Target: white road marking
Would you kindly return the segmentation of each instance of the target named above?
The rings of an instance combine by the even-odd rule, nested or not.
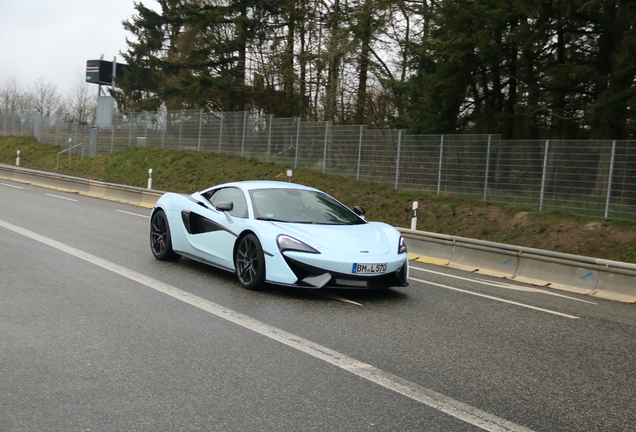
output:
[[[475,279],[463,277],[421,268],[410,266],[411,271],[413,269],[429,273],[440,275],[451,278],[468,281],[481,284],[502,288],[514,290],[539,293],[564,298],[571,300],[590,304],[597,305],[598,303],[573,297],[558,293],[531,287],[525,287],[517,285],[507,284],[502,282],[488,281],[481,279]]]
[[[497,287],[517,291],[537,293],[549,295],[563,298],[571,300],[590,304],[594,305],[598,305],[598,303],[572,297],[562,294],[547,291],[536,288],[517,285],[508,284],[503,282],[493,281],[488,281],[479,279],[475,279],[476,282]]]
[[[162,282],[75,248],[4,221],[0,220],[0,226],[110,271],[210,313],[242,327],[248,329],[342,369],[362,378],[468,423],[488,431],[497,432],[532,432],[529,429],[414,383],[343,354],[257,320]]]
[[[326,298],[330,298],[330,299],[347,303],[359,306],[365,306],[362,304],[354,301],[343,297],[336,294],[324,291],[316,291],[316,293]]]
[[[53,197],[70,201],[72,201],[76,202],[78,200],[70,198],[57,195],[46,193],[47,196],[49,196]]]
[[[436,286],[472,295],[489,299],[526,308],[560,316],[572,319],[581,319],[579,317],[558,312],[529,305],[500,298],[471,291],[449,286],[419,279],[413,278],[409,278],[410,280],[414,280],[422,283]]]
[[[127,214],[149,219],[149,216],[147,215],[142,215],[137,213],[125,211],[117,209],[114,209],[115,211]]]
[[[19,189],[25,189],[22,187],[18,186],[4,183],[0,183],[1,184],[5,186],[14,188]]]

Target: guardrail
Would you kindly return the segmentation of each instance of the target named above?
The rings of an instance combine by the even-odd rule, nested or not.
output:
[[[513,280],[548,287],[629,303],[636,303],[636,264],[627,263],[478,240],[403,228],[397,228],[406,239],[410,259]],[[98,198],[122,202],[151,209],[159,197],[166,192],[115,184],[0,164],[0,178],[36,185]]]
[[[411,259],[417,261],[450,267],[513,280],[543,286],[629,303],[636,303],[636,265],[622,262],[575,255],[459,237],[402,228],[397,228],[405,238]]]
[[[97,198],[110,200],[148,208],[152,208],[159,197],[165,192],[87,179],[8,165],[0,164],[0,178],[31,184],[38,186],[84,195]]]

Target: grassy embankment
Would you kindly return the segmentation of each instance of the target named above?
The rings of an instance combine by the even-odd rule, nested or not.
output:
[[[636,223],[585,218],[558,212],[540,212],[527,208],[494,206],[481,202],[472,202],[448,196],[435,197],[412,191],[397,191],[386,187],[334,176],[324,175],[310,170],[298,169],[293,171],[293,181],[324,190],[348,206],[359,205],[366,209],[368,219],[383,221],[395,226],[410,227],[412,201],[420,202],[418,229],[434,232],[607,259],[636,263]],[[153,168],[153,189],[188,193],[227,181],[254,179],[286,180],[285,172],[288,167],[223,155],[151,149],[130,148],[110,155],[83,159],[74,157],[71,165],[63,167],[57,172],[97,180],[140,187],[146,187],[148,169]],[[16,150],[21,152],[20,166],[56,172],[56,154],[61,150],[56,146],[40,144],[30,137],[0,137],[0,163],[15,164]],[[67,156],[62,156],[62,162],[68,162]]]

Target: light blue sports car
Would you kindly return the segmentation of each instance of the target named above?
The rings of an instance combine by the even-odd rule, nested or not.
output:
[[[245,181],[223,184],[188,195],[168,193],[160,198],[151,213],[150,232],[150,244],[153,255],[159,260],[172,261],[184,256],[236,273],[242,286],[251,290],[262,289],[266,283],[308,288],[355,288],[372,289],[408,285],[409,267],[405,241],[396,229],[384,223],[365,221],[364,210],[356,206],[353,211],[325,193],[313,188],[291,183],[270,181]]]

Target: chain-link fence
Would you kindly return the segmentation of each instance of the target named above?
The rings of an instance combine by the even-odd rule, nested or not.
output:
[[[636,141],[502,141],[498,135],[408,135],[398,130],[372,130],[362,126],[337,126],[327,122],[303,122],[296,118],[277,118],[245,112],[210,113],[198,110],[133,113],[115,116],[113,128],[99,128],[64,122],[64,118],[42,117],[36,114],[0,113],[0,129],[4,135],[34,135],[40,142],[59,145],[63,150],[78,143],[90,143],[91,155],[103,155],[131,147],[155,148],[236,155],[297,168],[304,168],[402,189],[415,190],[434,195],[450,194],[487,202],[518,205],[541,210],[562,210],[577,214],[603,218],[636,220]]]

